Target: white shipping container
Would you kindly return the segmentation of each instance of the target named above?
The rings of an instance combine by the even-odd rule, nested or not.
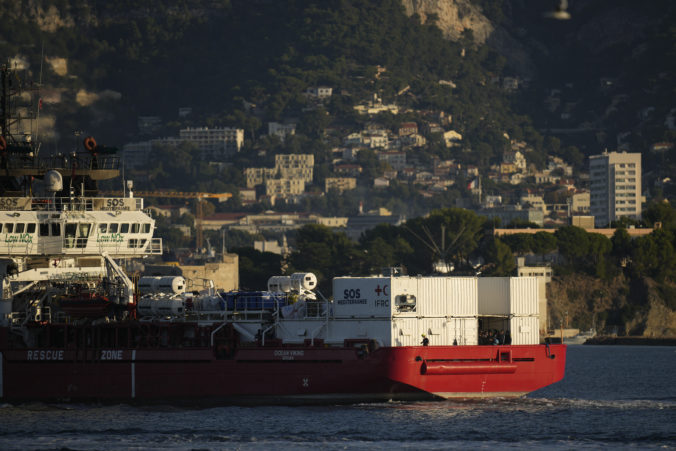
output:
[[[479,315],[509,315],[510,291],[510,282],[508,277],[481,277],[477,279],[478,295],[478,311]]]
[[[526,316],[539,315],[538,290],[538,279],[535,277],[513,277],[509,279],[510,293],[509,313],[513,315]]]
[[[515,316],[510,319],[510,332],[512,339],[512,345],[524,345],[539,344],[539,321],[538,317],[530,316]]]
[[[418,282],[417,278],[411,277],[390,277],[391,286],[390,296],[393,314],[397,316],[412,316],[414,317],[419,315],[421,298],[418,288]]]
[[[451,345],[455,342],[459,345],[478,345],[478,320],[475,318],[449,318],[446,323],[447,344]]]
[[[484,277],[478,279],[479,315],[537,315],[539,311],[538,304],[538,281],[536,277]]]
[[[418,329],[419,320],[415,318],[397,318],[391,322],[392,339],[391,344],[393,346],[417,346],[421,345],[422,339],[421,334]]]
[[[390,298],[390,277],[341,277],[333,279],[334,308],[334,318],[390,318],[392,314],[392,304]]]
[[[478,289],[476,277],[451,277],[447,279],[447,290],[450,291],[451,306],[451,310],[447,312],[447,315],[454,316],[463,316],[476,318],[478,314]]]
[[[477,302],[477,293],[476,278],[458,277],[423,277],[417,278],[418,286],[418,311],[420,316],[427,317],[468,316],[476,316],[478,311]]]

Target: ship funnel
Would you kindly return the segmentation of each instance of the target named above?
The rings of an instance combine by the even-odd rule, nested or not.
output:
[[[46,173],[44,178],[46,186],[46,190],[50,192],[60,192],[63,188],[63,180],[61,174],[57,171],[51,170]]]

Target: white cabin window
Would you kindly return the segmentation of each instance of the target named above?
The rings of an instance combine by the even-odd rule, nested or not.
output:
[[[142,233],[150,233],[151,229],[150,226],[152,226],[148,223],[144,223],[142,226]]]
[[[35,233],[36,229],[36,224],[34,223],[28,223],[26,228],[26,232],[31,234]]]
[[[131,233],[139,233],[140,229],[140,224],[136,223],[132,223],[134,224],[131,224]]]
[[[109,226],[109,233],[116,233],[118,232],[118,228],[119,224],[117,223],[111,223]]]
[[[61,234],[61,224],[57,223],[52,223],[51,226],[51,235],[54,236],[60,236]]]
[[[39,235],[42,236],[49,236],[49,224],[47,223],[41,223],[39,227]]]
[[[127,223],[122,223],[120,229],[120,233],[128,233],[129,231],[129,224]]]
[[[15,228],[15,232],[13,233],[24,233],[25,228],[25,224],[21,223],[17,223]]]
[[[12,223],[6,223],[4,228],[4,232],[7,233],[13,233],[14,228],[14,224]]]
[[[107,233],[108,225],[109,224],[103,223],[101,224],[99,224],[99,232],[100,234],[104,234]]]

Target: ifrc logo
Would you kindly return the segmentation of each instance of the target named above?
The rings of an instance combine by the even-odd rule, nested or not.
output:
[[[376,289],[375,290],[376,294],[379,296],[382,294],[386,296],[390,295],[389,294],[387,290],[388,290],[388,285],[383,285],[382,290],[381,288],[379,284],[378,284]]]

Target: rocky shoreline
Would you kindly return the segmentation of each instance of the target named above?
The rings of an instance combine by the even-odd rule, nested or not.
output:
[[[585,341],[583,345],[630,345],[634,346],[638,345],[643,346],[676,346],[676,337],[663,337],[659,338],[636,336],[596,336]]]

